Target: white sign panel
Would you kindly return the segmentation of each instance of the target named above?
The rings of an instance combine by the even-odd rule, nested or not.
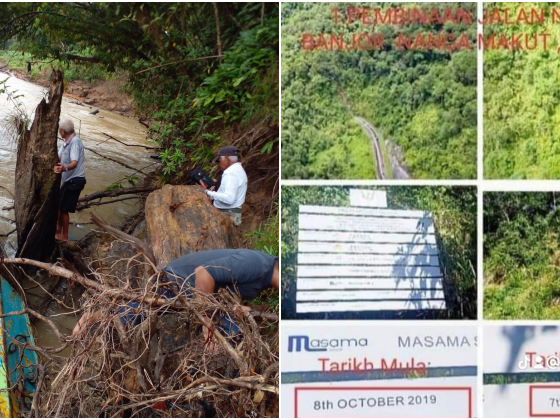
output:
[[[549,370],[546,365],[550,363],[554,363],[556,358],[560,363],[560,326],[552,325],[548,326],[544,325],[520,326],[503,325],[499,326],[485,326],[484,331],[484,366],[485,372],[498,373],[541,372]],[[553,369],[560,372],[560,367]]]
[[[377,190],[355,189],[350,189],[350,205],[360,207],[370,207],[387,208],[387,196],[386,191]]]
[[[412,210],[371,209],[319,206],[300,206],[299,220],[298,277],[296,299],[296,313],[305,313],[375,311],[411,311],[442,310],[446,308],[443,278],[432,215],[428,212]]]
[[[464,418],[475,416],[477,369],[477,328],[473,326],[456,327],[436,326],[381,326],[364,328],[359,326],[307,326],[284,325],[281,332],[282,356],[281,394],[282,416],[300,418],[319,417],[323,418],[388,417],[400,418],[460,417]]]
[[[504,325],[500,326],[485,326],[484,331],[484,416],[493,418],[504,417],[560,417],[560,326],[552,325],[548,326],[544,325],[521,326]]]

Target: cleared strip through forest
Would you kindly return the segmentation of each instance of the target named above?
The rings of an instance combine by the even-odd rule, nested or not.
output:
[[[374,128],[370,125],[367,121],[360,117],[354,117],[370,137],[375,154],[376,163],[377,171],[377,175],[379,179],[386,179],[385,170],[381,148],[379,143],[379,139],[375,132]]]

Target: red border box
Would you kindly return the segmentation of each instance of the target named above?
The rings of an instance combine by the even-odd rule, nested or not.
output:
[[[554,414],[540,413],[534,413],[533,408],[533,393],[534,389],[560,389],[560,385],[529,385],[529,417],[533,417],[533,418],[537,417],[556,418],[560,417],[560,411]]]
[[[295,387],[294,392],[294,405],[295,409],[293,417],[298,418],[298,392],[303,391],[327,391],[364,390],[373,390],[380,391],[397,390],[404,391],[402,390],[415,391],[421,390],[432,391],[466,391],[468,394],[468,402],[469,410],[467,418],[472,418],[472,387],[428,387],[419,386],[415,387]],[[373,418],[375,417],[369,416],[367,418]],[[451,418],[447,416],[443,418]]]

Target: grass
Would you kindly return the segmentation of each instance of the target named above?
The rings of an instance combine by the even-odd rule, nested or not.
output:
[[[245,235],[247,242],[247,247],[256,250],[262,251],[275,256],[279,256],[279,212],[276,211],[263,226],[262,222],[257,230]],[[279,291],[272,289],[267,289],[262,292],[260,296],[249,302],[250,306],[266,306],[268,312],[277,312],[279,307]],[[270,324],[271,327],[277,328],[278,326],[274,324]]]
[[[486,283],[484,289],[484,315],[486,319],[522,319],[529,320],[560,319],[560,267],[544,267],[518,268],[510,272],[504,282],[500,284]]]

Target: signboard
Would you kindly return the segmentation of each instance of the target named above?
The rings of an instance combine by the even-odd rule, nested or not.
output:
[[[399,210],[317,206],[300,206],[299,211],[298,277],[296,299],[296,313],[309,313],[361,311],[397,311],[440,310],[446,307],[443,280],[432,215],[428,212],[412,210]]]
[[[316,417],[326,418],[385,417],[403,418],[458,417],[475,417],[477,370],[477,326],[464,326],[460,328],[443,326],[367,326],[301,326],[284,324],[281,332],[282,340],[281,392],[282,416],[299,418]]]
[[[358,207],[370,207],[387,208],[387,196],[386,191],[378,190],[356,189],[350,189],[350,205]]]
[[[533,325],[529,326],[496,325],[484,327],[484,417],[560,417],[560,326]]]

